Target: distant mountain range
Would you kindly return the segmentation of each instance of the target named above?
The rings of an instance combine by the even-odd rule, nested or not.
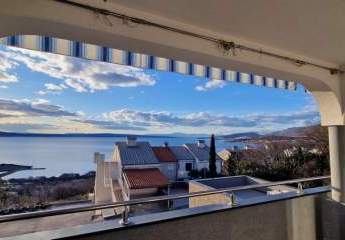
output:
[[[321,128],[321,126],[317,125],[312,125],[310,126],[298,127],[288,128],[283,130],[275,131],[270,133],[264,134],[260,134],[256,132],[249,132],[239,133],[227,135],[223,135],[222,138],[229,141],[235,141],[253,139],[269,139],[282,138],[286,139],[291,138],[299,138],[304,137],[309,133],[316,130],[317,128]]]
[[[160,134],[147,134],[142,135],[130,134],[124,134],[102,133],[74,133],[56,134],[34,133],[27,133],[5,132],[0,132],[0,137],[125,137],[129,136],[146,137],[155,137],[176,138],[181,137],[202,138],[209,138],[209,135],[205,134],[188,134],[182,133]],[[305,136],[306,133],[316,128],[321,127],[317,125],[313,125],[311,126],[290,128],[265,134],[260,134],[256,132],[247,132],[239,133],[217,136],[218,139],[222,139],[231,141],[242,140],[263,138],[276,137],[288,137],[292,138],[301,137]]]
[[[201,138],[205,138],[209,137],[208,135],[204,134],[185,134],[181,133],[163,134],[145,134],[141,135],[133,134],[129,134],[97,133],[70,133],[58,134],[36,133],[27,133],[7,132],[0,132],[0,137],[122,137],[124,138],[128,136],[145,137],[149,137],[153,138],[157,137],[173,138],[182,137]]]
[[[286,137],[302,137],[306,136],[307,133],[314,130],[316,128],[320,128],[320,126],[318,125],[311,125],[313,126],[297,127],[289,128],[282,130],[273,132],[267,135],[281,136]]]
[[[194,138],[208,138],[211,136],[208,134],[195,134],[179,133],[171,133],[169,134],[156,134],[144,135],[147,136],[154,136],[163,137],[161,136],[168,137],[174,137],[189,138],[187,137]]]
[[[74,133],[56,134],[36,133],[25,133],[7,132],[0,132],[0,137],[126,137],[130,135],[131,136],[144,137],[161,137],[157,135],[144,135],[126,134],[122,134],[102,133]],[[165,136],[164,134],[164,137],[174,137],[172,136]]]
[[[238,139],[246,139],[257,138],[262,136],[264,136],[256,132],[245,132],[243,133],[238,133],[226,135],[223,135],[222,138],[227,139],[235,140]]]

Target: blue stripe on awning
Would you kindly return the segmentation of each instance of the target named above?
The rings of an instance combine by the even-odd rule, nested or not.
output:
[[[187,74],[192,75],[194,75],[194,65],[191,63],[189,63],[188,66],[189,66],[189,70]]]
[[[175,72],[176,71],[175,66],[175,61],[174,60],[170,60],[170,70],[171,72]]]
[[[241,82],[241,73],[240,72],[236,72],[236,82]]]
[[[52,42],[53,42],[51,38],[47,37],[43,37],[42,40],[42,45],[43,51],[48,52],[52,52]]]
[[[265,88],[267,86],[266,81],[266,77],[262,77],[262,84]]]
[[[107,62],[109,62],[110,58],[109,55],[109,51],[107,50],[110,50],[106,47],[102,47],[101,50],[101,56],[100,56],[102,61]]]
[[[221,79],[226,79],[226,71],[227,70],[223,69],[221,71]]]
[[[205,75],[206,78],[210,78],[210,67],[207,66],[206,68]]]
[[[155,60],[154,56],[149,56],[149,67],[150,69],[154,69],[155,67]]]
[[[212,79],[229,81],[229,75],[226,73],[232,71],[228,69],[213,68],[212,66],[205,66],[198,64],[189,63],[181,61],[142,54],[100,46],[80,42],[43,36],[27,35],[19,35],[17,36],[11,36],[3,38],[0,38],[0,43],[6,45],[44,52],[48,52],[70,56],[92,60],[124,65],[133,66],[141,68],[146,68],[164,71],[175,72],[196,76],[203,76]],[[279,80],[251,74],[236,72],[236,79],[230,79],[240,83],[261,86],[292,90],[297,90],[297,85],[294,81]]]
[[[250,74],[250,84],[254,84],[254,75],[252,74]]]

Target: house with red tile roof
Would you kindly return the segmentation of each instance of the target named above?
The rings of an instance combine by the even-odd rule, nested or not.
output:
[[[140,195],[145,195],[154,193],[161,189],[168,188],[169,178],[161,171],[161,161],[156,155],[149,142],[136,141],[136,137],[129,136],[126,141],[120,142],[116,142],[112,158],[112,162],[117,162],[121,173],[119,182],[122,182],[123,191],[127,198],[134,198]],[[163,156],[163,150],[161,155],[159,156],[165,160],[170,160]]]
[[[185,144],[181,146],[170,146],[166,144],[163,146],[151,146],[149,142],[137,141],[135,137],[128,137],[126,141],[116,142],[111,161],[112,165],[111,173],[99,166],[97,171],[107,173],[108,180],[104,180],[104,182],[120,186],[122,190],[123,199],[127,199],[134,198],[140,195],[152,194],[162,189],[166,189],[171,182],[182,179],[189,179],[191,170],[208,169],[208,160],[209,148],[202,140],[195,144]],[[220,174],[221,158],[217,156],[217,172]],[[100,183],[102,183],[97,176],[96,172],[96,177]],[[107,166],[105,162],[103,166]]]
[[[157,168],[129,168],[123,170],[124,184],[125,191],[130,193],[130,196],[134,197],[140,195],[140,196],[145,195],[150,195],[156,193],[158,189],[166,188],[168,186],[169,182],[165,175],[163,175],[161,171]]]
[[[171,181],[176,181],[178,177],[177,174],[177,159],[176,157],[167,145],[166,145],[162,147],[156,147],[158,146],[152,147],[153,151],[160,163],[160,169],[163,174]]]

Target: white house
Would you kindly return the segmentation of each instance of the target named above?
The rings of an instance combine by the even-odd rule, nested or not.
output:
[[[187,148],[190,153],[193,157],[194,158],[194,162],[193,169],[200,171],[204,169],[209,169],[209,157],[210,147],[205,144],[204,140],[200,140],[196,143],[192,143],[184,144],[184,147]],[[219,175],[221,172],[222,164],[222,160],[217,154],[216,157],[216,170]]]
[[[170,146],[169,148],[171,151],[175,156],[177,160],[177,179],[185,179],[190,177],[190,173],[194,168],[195,163],[195,159],[194,158],[186,147],[182,146]]]
[[[95,161],[97,165],[95,189],[95,198],[96,202],[114,202],[134,198],[140,196],[153,194],[160,190],[168,187],[169,183],[181,179],[189,179],[191,170],[196,170],[200,171],[209,168],[209,148],[204,141],[198,141],[198,143],[191,143],[180,146],[169,146],[166,144],[163,146],[151,146],[149,142],[137,141],[135,137],[129,136],[126,141],[116,142],[111,161],[109,162],[104,161],[104,155],[97,153],[95,155]],[[216,163],[217,173],[221,173],[221,159],[217,154]]]
[[[158,146],[152,147],[153,151],[160,163],[160,169],[163,174],[170,180],[168,181],[174,181],[178,178],[177,171],[178,166],[176,157],[167,144],[165,146],[161,147],[156,147]]]
[[[156,156],[149,142],[136,141],[136,137],[128,137],[126,142],[116,142],[113,154],[112,161],[117,162],[121,173],[119,177],[122,178],[123,183],[122,187],[125,194],[128,198],[135,197],[139,195],[151,194],[162,188],[166,188],[168,185],[168,179],[161,171],[162,164]]]

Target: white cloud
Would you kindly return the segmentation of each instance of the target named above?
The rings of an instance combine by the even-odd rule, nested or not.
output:
[[[33,116],[44,116],[59,117],[66,116],[70,117],[75,116],[79,114],[65,110],[61,106],[57,105],[50,104],[47,100],[41,99],[30,100],[30,99],[0,99],[0,114],[6,115],[7,117],[12,116],[12,117]]]
[[[227,85],[227,82],[223,80],[211,80],[207,81],[204,85],[197,85],[195,89],[198,91],[206,91],[219,88],[222,88]]]
[[[150,128],[148,127],[160,127],[168,129],[171,127],[191,127],[193,128],[208,127],[239,128],[264,128],[268,126],[284,127],[289,126],[301,126],[319,123],[320,120],[319,113],[314,111],[307,111],[295,112],[284,114],[261,114],[237,116],[233,116],[218,114],[214,114],[206,112],[197,112],[179,116],[165,111],[157,112],[153,111],[149,112],[136,111],[127,109],[122,109],[102,114],[100,118],[102,121],[133,126]]]
[[[53,94],[60,94],[63,90],[69,88],[64,84],[59,84],[48,83],[44,84],[44,85],[46,89],[47,90],[41,90],[36,93],[40,95],[45,95],[50,93]]]
[[[45,83],[47,84],[44,84],[47,90],[54,91],[62,91],[62,90],[67,88],[64,84],[60,84],[58,85],[50,83]]]
[[[132,130],[139,131],[148,130],[144,127],[134,126],[132,124],[128,123],[118,123],[111,121],[92,120],[85,120],[75,119],[72,121],[78,122],[84,124],[86,124],[97,127],[98,128],[108,130]]]
[[[49,92],[41,90],[39,91],[37,91],[36,94],[41,95],[45,95]]]
[[[312,110],[311,111],[307,110],[303,110],[301,111],[296,112],[281,114],[260,114],[248,116],[247,117],[248,120],[257,122],[259,126],[260,125],[276,124],[286,126],[302,126],[314,124],[318,124],[320,121],[320,116],[319,112]]]
[[[112,87],[125,87],[150,86],[155,84],[155,80],[153,76],[147,74],[141,69],[107,63],[84,60],[76,58],[53,54],[37,52],[28,50],[12,48],[8,48],[8,51],[0,51],[0,54],[7,56],[8,61],[17,64],[19,63],[24,64],[33,71],[46,74],[51,77],[62,80],[64,83],[45,86],[48,91],[56,91],[56,86],[61,86],[64,90],[68,87],[73,89],[78,92],[91,92],[108,89]],[[9,66],[4,66],[5,70],[9,70]]]
[[[150,133],[156,132],[157,133],[181,132],[190,133],[208,133],[212,132],[220,134],[243,131],[268,131],[282,129],[290,127],[310,125],[319,123],[320,117],[318,112],[305,110],[283,114],[265,114],[235,115],[215,114],[208,112],[194,112],[180,115],[165,111],[138,111],[127,109],[122,109],[104,113],[100,115],[88,116],[82,112],[73,112],[65,110],[62,106],[54,105],[43,99],[37,99],[33,100],[27,99],[0,99],[0,127],[7,130],[12,129],[22,130],[55,131],[89,132],[126,131],[136,131]]]
[[[305,96],[305,101],[306,103],[302,110],[305,111],[319,111],[318,105],[315,98],[314,98],[312,94],[308,94],[306,95]]]
[[[2,51],[0,51],[0,82],[9,83],[17,82],[18,80],[15,74],[10,73],[12,69],[16,67],[18,64],[14,61],[9,58],[7,53]]]
[[[86,92],[88,91],[86,87],[84,85],[82,81],[83,80],[76,80],[70,79],[66,79],[65,82],[66,85],[74,89],[75,91],[80,92]],[[90,90],[93,91],[94,91],[94,89]]]
[[[6,85],[0,85],[0,89],[7,89],[9,87]]]
[[[1,124],[0,122],[0,127],[1,131],[14,132],[30,132],[40,130],[44,130],[48,129],[53,130],[57,130],[58,128],[57,126],[49,124],[31,123],[26,123],[20,122],[22,123],[11,123]]]

